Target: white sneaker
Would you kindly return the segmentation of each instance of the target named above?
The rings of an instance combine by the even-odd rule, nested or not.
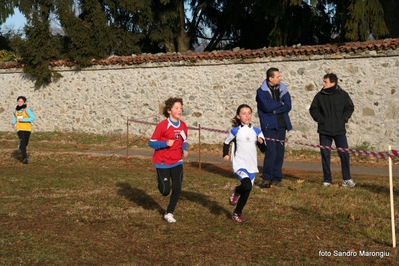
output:
[[[332,184],[328,182],[327,182],[323,182],[323,186],[326,187],[328,187]]]
[[[356,183],[353,183],[355,182],[351,179],[347,179],[349,180],[343,180],[342,185],[342,187],[355,187]]]
[[[176,222],[176,218],[175,220],[172,213],[165,213],[164,216],[164,218],[167,222],[172,223]]]

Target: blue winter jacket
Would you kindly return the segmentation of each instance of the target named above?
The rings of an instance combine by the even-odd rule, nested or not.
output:
[[[267,84],[267,80],[264,80],[261,86],[257,91],[256,98],[258,113],[262,130],[266,131],[270,129],[278,129],[278,125],[277,114],[283,114],[286,124],[286,128],[288,131],[292,129],[292,125],[288,114],[292,107],[291,102],[291,97],[289,93],[286,85],[280,82],[280,101],[273,100],[271,92]]]

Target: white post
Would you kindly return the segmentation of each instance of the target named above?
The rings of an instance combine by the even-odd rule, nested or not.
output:
[[[393,192],[393,187],[392,168],[392,161],[391,156],[388,152],[389,168],[389,174],[390,192],[390,197],[391,213],[391,217],[392,235],[392,243],[393,247],[396,247],[396,242],[395,223],[394,211]],[[388,149],[389,153],[391,151],[391,147],[389,144]]]

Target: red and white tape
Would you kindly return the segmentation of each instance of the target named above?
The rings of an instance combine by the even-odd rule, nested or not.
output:
[[[333,147],[329,146],[317,145],[304,143],[298,142],[294,142],[292,143],[302,145],[309,146],[324,149],[328,149],[328,150],[344,152],[359,155],[369,156],[384,159],[388,159],[388,154],[386,153],[379,152],[375,152],[360,150],[355,150],[347,148]]]
[[[359,155],[369,156],[383,159],[387,159],[390,157],[394,157],[399,156],[399,151],[397,150],[391,150],[386,153],[360,150],[355,150],[347,148],[333,147],[329,146],[317,145],[300,142],[294,142],[296,141],[292,142],[289,142],[290,143],[317,148],[326,149],[334,151],[338,151],[343,152]],[[226,134],[230,131],[209,128],[203,127],[188,127],[189,129],[194,130],[203,130],[220,133],[226,133]],[[152,125],[157,125],[157,123],[155,123],[143,121],[132,119],[128,119],[128,121]],[[270,138],[265,138],[265,140],[276,141],[274,142],[279,142],[282,144],[287,142],[288,141]]]

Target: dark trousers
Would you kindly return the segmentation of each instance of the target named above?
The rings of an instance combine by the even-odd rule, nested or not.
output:
[[[21,151],[23,159],[27,158],[27,150],[26,148],[28,145],[31,133],[31,131],[21,131],[21,130],[17,132],[17,136],[18,135],[20,141],[19,148]]]
[[[280,182],[282,179],[282,168],[284,159],[285,147],[285,142],[276,141],[270,140],[266,140],[267,149],[265,153],[264,161],[263,166],[262,178],[267,180]],[[285,127],[280,129],[274,130],[275,129],[263,131],[265,138],[270,138],[285,141],[286,131]]]
[[[333,140],[337,148],[348,148],[348,144],[346,135],[329,136],[327,135],[319,134],[319,140],[321,146],[331,146]],[[328,149],[324,149],[320,149],[322,164],[323,174],[323,178],[324,182],[332,183],[331,170],[330,165],[331,151]],[[350,164],[349,153],[337,151],[340,158],[341,164],[341,168],[343,180],[351,179],[350,170]]]
[[[163,196],[168,196],[172,188],[172,193],[170,199],[169,204],[166,211],[168,213],[173,213],[174,211],[180,196],[182,186],[183,176],[183,165],[178,165],[171,168],[157,168],[157,172],[158,188],[160,192]],[[170,183],[172,179],[172,187]]]
[[[242,211],[247,202],[248,199],[252,189],[252,181],[249,179],[251,178],[244,178],[241,180],[241,184],[235,188],[235,192],[239,194],[240,196],[239,201],[238,199],[237,205],[234,211],[234,213],[238,214],[242,214]]]

